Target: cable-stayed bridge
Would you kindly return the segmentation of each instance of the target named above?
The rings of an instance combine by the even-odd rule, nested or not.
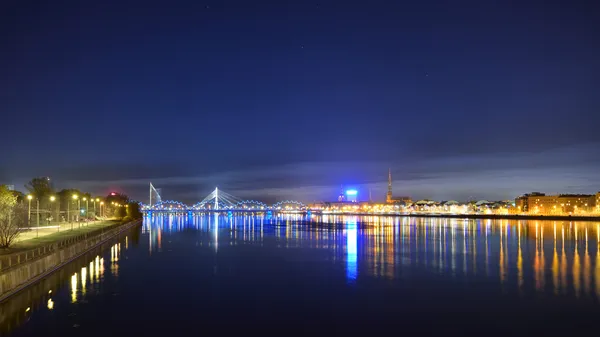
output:
[[[172,200],[163,200],[160,194],[160,189],[156,189],[150,182],[149,200],[149,204],[142,204],[142,210],[146,212],[219,212],[223,211],[242,212],[282,211],[293,212],[301,212],[306,210],[306,206],[301,202],[293,200],[284,200],[271,205],[255,200],[244,200],[216,188],[200,202],[192,205],[188,205],[178,201]]]

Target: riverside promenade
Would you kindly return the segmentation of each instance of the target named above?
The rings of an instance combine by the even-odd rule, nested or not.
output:
[[[21,232],[9,249],[0,249],[0,256],[16,253],[42,246],[67,239],[70,237],[92,232],[102,228],[106,228],[118,224],[119,220],[110,219],[105,220],[84,222],[74,222],[70,223],[66,222],[45,224],[38,227],[34,226]]]
[[[68,230],[58,231],[37,237],[21,239],[12,249],[6,250],[0,256],[0,302],[58,270],[91,249],[95,248],[118,235],[140,225],[142,220],[136,220],[126,223],[114,220],[101,222]]]

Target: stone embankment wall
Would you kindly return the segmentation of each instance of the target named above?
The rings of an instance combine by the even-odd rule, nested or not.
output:
[[[106,229],[102,229],[48,245],[24,252],[0,257],[0,302],[13,294],[44,277],[90,250],[121,233],[126,231],[140,224],[142,220],[138,220],[125,224],[116,226]]]

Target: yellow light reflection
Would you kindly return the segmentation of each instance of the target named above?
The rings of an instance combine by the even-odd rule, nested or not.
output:
[[[597,245],[597,250],[596,259],[595,264],[596,262],[595,281],[596,297],[600,299],[600,245]]]
[[[561,283],[563,292],[567,292],[567,262],[565,250],[565,237],[564,226],[563,224],[562,231],[562,237],[561,244],[562,242],[561,260],[560,267]]]
[[[52,299],[50,299],[52,298],[48,299],[47,303],[47,307],[50,311],[51,310],[54,308],[54,303]]]
[[[588,253],[588,230],[586,226],[585,231],[585,242],[584,249],[585,249],[583,261],[583,278],[584,282],[583,286],[584,292],[586,295],[590,294],[591,288],[590,290],[591,284],[591,264],[590,257]]]
[[[74,273],[71,278],[71,297],[72,303],[75,303],[77,300],[77,273]]]
[[[555,294],[559,293],[560,286],[559,281],[559,259],[557,251],[557,246],[556,225],[556,221],[553,226],[554,240],[553,250],[552,267],[551,266],[553,285]]]
[[[87,268],[85,267],[83,267],[81,271],[81,287],[82,295],[85,295],[86,291],[87,275]]]
[[[573,263],[572,269],[573,283],[575,293],[576,297],[579,297],[581,289],[581,264],[579,252],[578,239],[578,227],[575,223],[575,243]]]
[[[94,260],[92,260],[89,265],[90,275],[90,279],[92,284],[96,283],[95,282],[95,275],[94,264]]]
[[[95,275],[94,273],[96,282],[99,282],[100,280],[100,258],[101,257],[97,256],[94,261],[95,265],[94,269]]]
[[[518,228],[518,253],[517,260],[518,280],[518,285],[519,291],[521,291],[523,286],[523,262],[521,244],[521,224],[519,221]]]
[[[501,284],[504,284],[505,279],[504,260],[504,248],[503,237],[502,224],[500,224],[500,243],[499,264],[499,273]],[[537,236],[537,230],[536,232],[536,238]]]

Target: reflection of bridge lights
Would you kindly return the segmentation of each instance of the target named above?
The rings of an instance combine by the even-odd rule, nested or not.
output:
[[[356,279],[357,273],[357,225],[356,218],[348,220],[346,227],[346,237],[347,241],[346,243],[347,265],[347,277],[348,281],[352,281]]]

